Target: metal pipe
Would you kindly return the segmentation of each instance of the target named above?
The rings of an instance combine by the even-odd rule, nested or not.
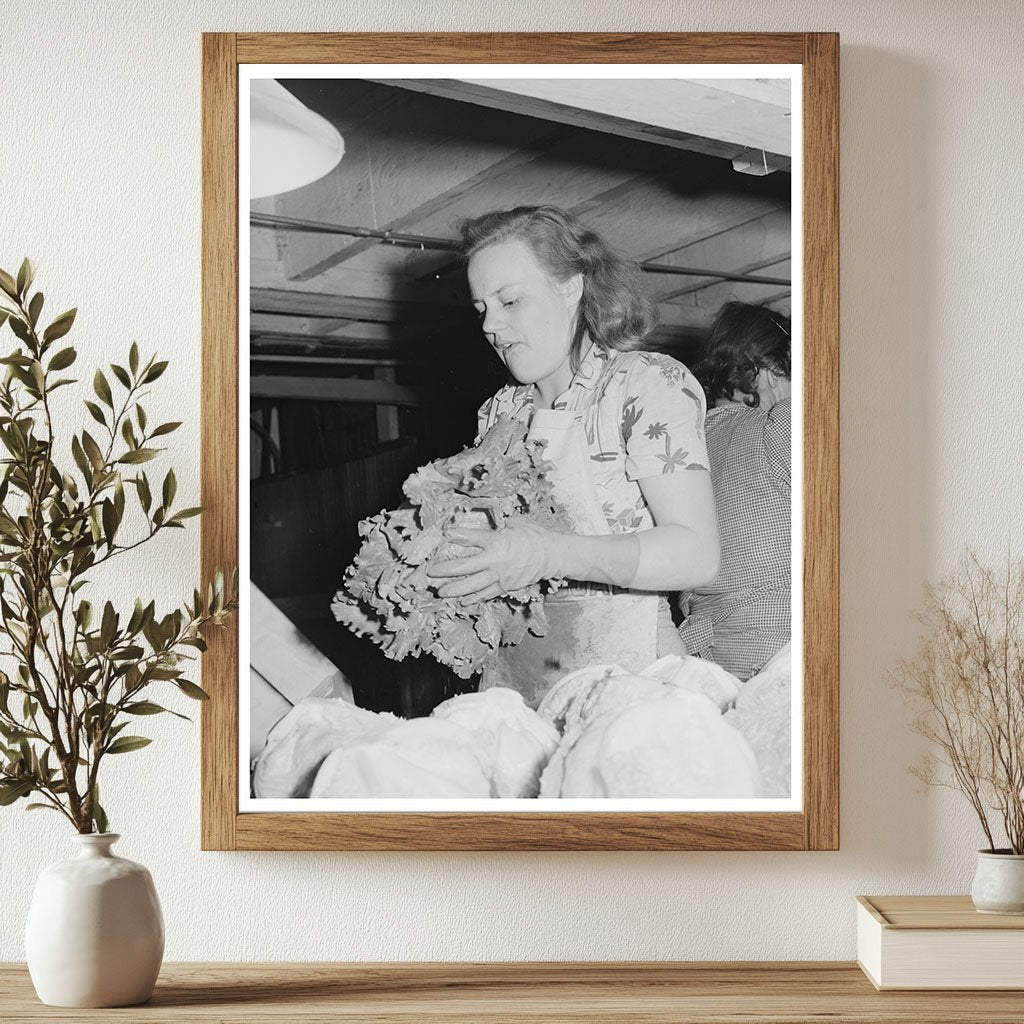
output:
[[[650,273],[661,273],[685,276],[708,277],[724,280],[740,282],[790,286],[792,282],[787,279],[740,273],[736,273],[688,267],[679,267],[671,265],[654,263],[642,263],[641,269]]]
[[[433,249],[443,251],[455,251],[459,244],[453,240],[393,231],[332,224],[275,215],[259,214],[251,214],[250,219],[251,226],[260,227],[279,228],[285,230],[377,239],[381,241],[423,249]]]
[[[250,220],[251,226],[275,228],[294,231],[376,239],[394,244],[415,248],[452,252],[457,251],[459,242],[452,240],[393,231],[331,224],[274,215],[252,214]],[[740,273],[679,266],[657,263],[640,263],[641,269],[648,273],[660,273],[696,277],[710,277],[723,280],[749,283],[791,286],[792,280]],[[434,280],[460,267],[460,262],[442,266],[418,279],[418,281]]]

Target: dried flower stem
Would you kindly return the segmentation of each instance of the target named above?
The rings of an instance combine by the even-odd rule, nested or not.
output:
[[[973,552],[969,552],[962,565],[936,585],[927,587],[924,610],[914,616],[925,627],[914,658],[898,662],[894,681],[919,711],[911,726],[935,744],[956,788],[968,799],[980,822],[990,850],[996,850],[995,836],[1003,834],[1012,853],[1024,854],[1024,590],[1024,561],[1008,559],[1004,575],[981,564]],[[948,785],[932,754],[910,770],[927,785]]]

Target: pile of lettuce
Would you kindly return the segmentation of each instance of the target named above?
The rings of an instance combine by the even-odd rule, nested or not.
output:
[[[362,545],[331,605],[335,618],[360,635],[369,636],[389,658],[398,661],[425,651],[464,679],[482,670],[499,646],[514,646],[527,635],[544,636],[548,627],[543,608],[543,595],[558,586],[559,581],[546,581],[485,601],[464,605],[457,599],[440,597],[437,590],[449,581],[427,577],[429,565],[471,553],[445,539],[445,529],[454,526],[498,529],[524,519],[554,530],[569,530],[569,522],[544,474],[551,466],[543,459],[543,442],[526,440],[526,424],[502,415],[474,447],[419,468],[402,486],[407,502],[394,511],[384,511],[359,523]]]

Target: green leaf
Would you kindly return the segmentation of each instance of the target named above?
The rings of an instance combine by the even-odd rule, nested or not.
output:
[[[107,424],[103,410],[95,403],[89,400],[83,400],[91,416],[99,423],[106,428]]]
[[[100,636],[104,647],[109,647],[113,640],[117,629],[117,618],[115,610],[111,602],[105,601],[100,630]]]
[[[102,834],[108,832],[108,822],[107,817],[100,803],[98,784],[93,786],[92,793],[92,818],[98,832]]]
[[[135,636],[141,627],[144,619],[144,607],[140,598],[137,597],[133,611],[126,628],[128,636]]]
[[[99,545],[102,540],[102,528],[96,506],[90,509],[89,515],[90,533],[94,544]]]
[[[137,343],[133,341],[130,348],[129,359],[129,365],[133,375],[137,373],[139,362],[139,352]]]
[[[117,527],[116,514],[113,503],[110,499],[104,499],[102,506],[102,517],[103,533],[109,547],[112,547]]]
[[[7,806],[13,803],[33,790],[34,785],[32,780],[19,780],[10,782],[0,782],[0,806]]]
[[[147,475],[144,472],[140,477],[135,480],[141,504],[147,515],[152,505],[152,499]]]
[[[150,679],[168,681],[178,680],[182,673],[182,669],[170,667],[158,667],[152,667],[147,670],[147,674]]]
[[[26,734],[22,729],[14,725],[10,725],[0,722],[0,735],[3,735],[9,743],[15,743],[25,738]]]
[[[132,451],[127,452],[117,460],[117,462],[127,464],[137,464],[149,461],[158,455],[158,449],[139,448]]]
[[[73,308],[57,317],[46,329],[43,334],[43,338],[44,342],[49,343],[58,339],[64,336],[70,331],[76,316],[77,308]]]
[[[82,435],[82,444],[85,452],[95,471],[99,471],[103,469],[105,464],[104,458],[98,444],[86,430]]]
[[[16,285],[19,296],[23,296],[31,285],[35,275],[35,269],[29,258],[25,257],[20,267],[18,272]]]
[[[141,405],[136,405],[136,417],[141,431],[146,431],[147,419],[144,409]]]
[[[93,611],[91,602],[84,600],[80,602],[75,611],[75,615],[83,631],[87,631],[91,624]]]
[[[73,457],[78,468],[85,480],[91,484],[93,472],[77,435],[72,438],[71,448]]]
[[[104,403],[113,409],[114,405],[112,394],[107,379],[101,370],[97,369],[94,376],[93,386],[96,393]]]
[[[17,301],[19,297],[17,291],[17,286],[15,280],[8,274],[0,269],[0,288],[11,298]]]
[[[48,371],[57,371],[65,369],[74,363],[77,357],[77,351],[72,347],[67,347],[57,352],[50,361]]]
[[[176,491],[176,478],[172,467],[168,471],[165,477],[162,488],[162,501],[163,505],[169,507],[173,502]]]
[[[110,746],[106,748],[105,753],[110,754],[116,754],[125,753],[140,749],[148,745],[153,741],[149,738],[138,736],[121,736],[114,741]]]
[[[130,389],[131,387],[131,378],[125,369],[121,366],[117,364],[110,364],[111,371],[118,380],[125,388]]]
[[[17,352],[13,352],[6,356],[0,359],[0,364],[11,365],[30,366],[33,360],[32,357]]]
[[[176,522],[196,516],[202,513],[203,507],[190,507],[177,512],[168,522],[168,526],[172,522]]]
[[[11,315],[8,322],[12,330],[19,339],[29,345],[33,339],[27,323],[15,315]]]
[[[159,425],[153,432],[151,436],[154,438],[162,436],[172,432],[182,425],[180,420],[175,422],[170,422]]]
[[[29,313],[29,322],[34,329],[43,305],[44,297],[42,292],[37,292],[30,301],[28,309]]]
[[[0,428],[0,440],[10,453],[16,459],[20,457],[22,449],[18,447],[17,440],[12,430],[5,430]]]
[[[125,418],[122,427],[122,435],[130,450],[134,450],[138,448],[138,442],[135,436],[133,425],[130,419]]]
[[[201,701],[209,700],[209,694],[196,684],[184,679],[179,679],[175,683],[181,691],[188,696],[193,699]]]
[[[143,657],[145,652],[142,648],[136,645],[128,645],[113,652],[111,655],[111,661],[119,661],[132,660],[137,661]]]
[[[131,704],[125,705],[123,709],[125,713],[145,716],[159,714],[169,710],[151,701],[140,701]]]
[[[146,374],[143,380],[143,384],[148,384],[157,379],[162,375],[168,365],[168,361],[160,361],[153,364]]]

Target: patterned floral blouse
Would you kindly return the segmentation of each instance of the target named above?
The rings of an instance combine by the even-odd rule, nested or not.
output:
[[[666,355],[649,352],[606,352],[591,343],[568,387],[551,407],[575,412],[583,426],[588,444],[595,483],[611,533],[622,534],[651,528],[654,523],[638,482],[649,477],[684,471],[709,471],[704,431],[705,399],[701,385],[683,364]],[[480,407],[477,434],[482,435],[503,412],[528,422],[534,411],[535,386],[508,384]]]

